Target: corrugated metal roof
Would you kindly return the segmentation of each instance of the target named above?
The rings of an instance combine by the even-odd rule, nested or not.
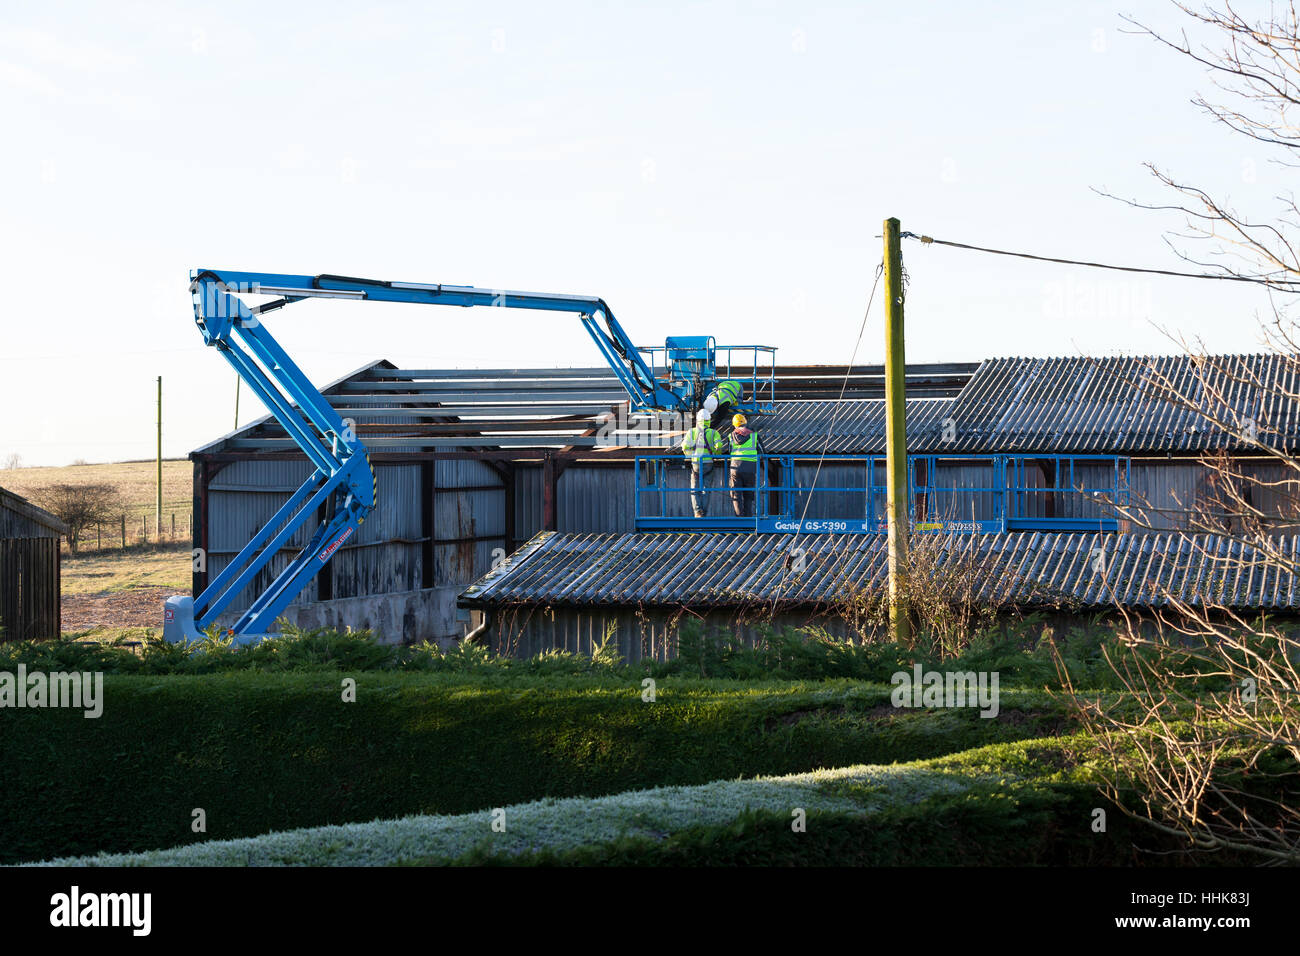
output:
[[[1275,354],[1250,355],[1035,358],[1005,358],[986,361],[950,407],[952,440],[939,443],[951,451],[1033,451],[1049,453],[1090,452],[1192,451],[1254,447],[1215,427],[1214,421],[1254,425],[1261,439],[1292,447],[1300,443],[1300,357]]]
[[[828,453],[883,453],[885,449],[885,417],[886,403],[882,400],[867,400],[778,402],[772,414],[757,416],[755,426],[761,435],[764,450],[770,453],[820,453],[824,450]],[[937,398],[908,399],[906,409],[909,446],[915,449],[928,448],[939,439],[942,420],[948,416],[953,399]]]
[[[909,378],[926,396],[907,401],[909,449],[915,453],[1192,453],[1211,449],[1250,450],[1254,447],[1214,426],[1212,418],[1254,425],[1262,441],[1300,447],[1300,357],[1263,354],[1230,356],[1003,358],[982,362],[972,376],[965,366],[909,366]],[[380,361],[322,389],[332,404],[355,425],[370,450],[389,453],[437,449],[610,449],[602,416],[626,411],[626,398],[609,369],[400,370]],[[768,452],[872,454],[884,451],[884,401],[876,367],[791,366],[778,368],[776,411],[755,421]],[[277,422],[264,418],[197,451],[198,455],[220,451],[295,451]],[[616,414],[618,440],[633,448],[652,448],[648,428],[663,433],[665,422]],[[837,402],[845,372],[850,372],[844,400]]]
[[[636,439],[674,426],[646,416],[628,418],[626,394],[609,368],[404,370],[380,360],[326,386],[321,391],[340,415],[353,421],[368,450],[392,454],[435,449],[609,449],[610,438],[600,436],[610,416],[630,446],[645,448],[655,443]],[[775,391],[784,411],[769,418],[783,431],[782,451],[819,451],[835,406],[841,406],[835,432],[846,450],[873,450],[883,442],[883,366],[809,366],[777,366]],[[918,395],[917,408],[950,400],[968,381],[978,366],[974,363],[909,365],[907,371],[908,388]],[[198,456],[223,452],[293,452],[296,448],[277,421],[265,416],[195,451]],[[844,393],[842,404],[830,399]]]
[[[502,565],[467,588],[457,601],[465,607],[522,603],[550,605],[687,605],[696,608],[763,602],[830,604],[843,597],[847,588],[882,588],[886,579],[887,542],[885,535],[807,536],[799,540],[805,568],[797,574],[786,567],[786,536],[734,533],[559,534],[543,531]],[[1165,606],[1172,596],[1194,603],[1272,609],[1293,607],[1296,598],[1293,576],[1249,549],[1222,536],[1165,534],[1027,533],[934,538],[938,566],[969,567],[974,591],[981,599],[1010,601],[1026,605]],[[1290,536],[1274,540],[1293,563],[1300,554],[1300,539]]]

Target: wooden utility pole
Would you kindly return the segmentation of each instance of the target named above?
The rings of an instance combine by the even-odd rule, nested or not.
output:
[[[910,529],[908,499],[907,450],[905,413],[904,295],[903,290],[900,223],[895,217],[884,221],[884,270],[886,309],[886,356],[885,371],[888,538],[888,591],[891,640],[903,647],[910,644],[910,627],[905,576],[907,565],[907,537]]]
[[[156,474],[156,529],[160,537],[162,525],[161,516],[163,495],[162,488],[162,377],[158,375],[157,382],[157,443]]]

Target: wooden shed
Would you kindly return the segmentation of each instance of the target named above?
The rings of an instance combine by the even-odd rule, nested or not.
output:
[[[66,526],[55,516],[17,495],[0,487],[0,641],[26,640],[57,637],[61,629],[61,539],[67,532]]]

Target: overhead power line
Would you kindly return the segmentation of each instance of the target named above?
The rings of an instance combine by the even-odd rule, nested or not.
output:
[[[923,244],[935,244],[969,250],[1046,262],[1137,273],[1153,274],[1189,278],[1244,282],[1263,285],[1289,292],[1300,292],[1300,280],[1212,273],[1199,273],[1118,265],[1089,261],[1075,260],[989,248],[939,239],[910,232],[902,232],[900,237],[918,240]]]

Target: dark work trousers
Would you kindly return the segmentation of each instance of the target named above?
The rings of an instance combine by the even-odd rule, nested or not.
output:
[[[733,460],[730,473],[731,500],[736,517],[753,516],[755,496],[754,488],[756,483],[756,463],[751,460]]]
[[[694,517],[698,518],[706,516],[708,512],[708,490],[713,481],[712,476],[716,466],[715,462],[711,460],[701,469],[699,459],[693,458],[690,460],[691,476],[691,498]]]
[[[733,415],[732,404],[724,402],[719,404],[711,417],[711,426],[714,430],[718,430],[725,424],[730,426]]]

